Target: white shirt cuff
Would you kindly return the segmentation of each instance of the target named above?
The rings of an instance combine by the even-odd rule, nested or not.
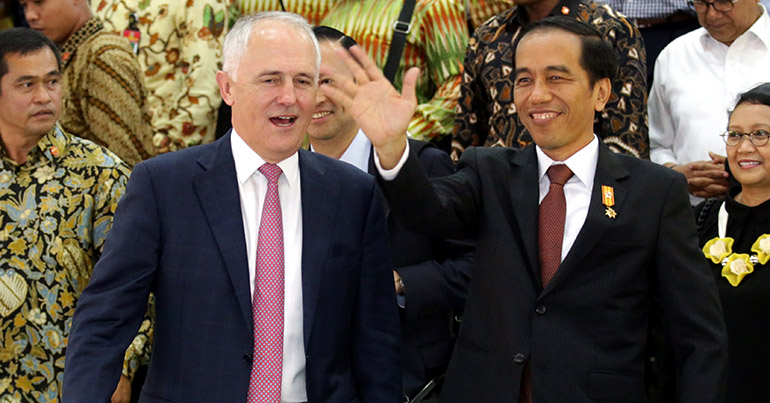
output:
[[[405,163],[408,157],[409,153],[409,144],[407,140],[406,146],[401,158],[397,164],[392,169],[388,170],[383,169],[380,162],[379,155],[375,152],[374,159],[375,165],[381,177],[386,181],[391,181],[396,178],[396,177]]]

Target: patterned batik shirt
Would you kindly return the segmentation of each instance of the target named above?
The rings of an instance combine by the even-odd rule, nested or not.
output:
[[[244,15],[250,14],[256,12],[271,11],[286,11],[301,15],[308,20],[311,25],[319,25],[322,20],[335,1],[336,0],[282,0],[285,10],[281,6],[280,0],[235,0],[239,14]]]
[[[149,116],[144,104],[147,94],[141,77],[139,65],[128,41],[118,35],[104,31],[102,22],[96,17],[92,17],[60,46],[64,65],[62,73],[63,109],[59,122],[64,130],[108,148],[129,165],[133,165],[156,154],[153,142],[153,131]]]
[[[136,27],[140,34],[138,46],[138,58],[149,94],[147,104],[152,115],[152,124],[157,133],[165,134],[188,145],[194,145],[213,141],[221,95],[216,80],[216,72],[221,69],[222,48],[230,12],[230,0],[91,0],[91,10],[104,21],[106,30],[122,34],[128,28],[133,14],[136,19]]]
[[[461,80],[462,64],[468,38],[468,30],[463,10],[462,0],[417,0],[411,21],[411,25],[400,63],[393,83],[400,91],[404,73],[411,67],[419,67],[420,71],[416,89],[418,101],[417,111],[408,128],[414,138],[425,140],[438,139],[451,133]],[[403,0],[343,0],[336,3],[323,20],[322,24],[336,28],[356,40],[381,69],[385,64],[392,39],[394,22],[398,19],[402,6]]]
[[[474,28],[479,26],[497,14],[509,9],[514,6],[514,0],[467,0],[468,13]]]
[[[42,138],[30,152],[25,163],[17,164],[0,147],[0,402],[55,402],[60,400],[66,345],[73,315],[78,297],[88,283],[94,264],[98,259],[118,201],[122,197],[130,172],[128,166],[111,152],[89,141],[67,134],[57,126]]]
[[[478,28],[470,40],[468,52],[465,58],[465,68],[457,116],[454,127],[452,156],[455,161],[468,146],[497,146],[521,148],[533,141],[530,135],[517,116],[513,98],[513,44],[526,22],[526,12],[522,9],[515,7],[494,17]],[[619,71],[612,81],[612,94],[603,111],[597,114],[593,130],[613,151],[649,159],[649,143],[646,110],[647,99],[646,80],[646,56],[642,38],[637,27],[605,5],[574,0],[562,0],[549,15],[565,15],[593,24],[613,46],[619,56]]]

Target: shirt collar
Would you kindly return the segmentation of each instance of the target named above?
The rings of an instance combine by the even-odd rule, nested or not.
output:
[[[763,4],[759,4],[762,10],[762,14],[749,29],[736,39],[736,41],[746,35],[750,35],[754,36],[765,46],[765,50],[770,50],[770,17]],[[701,35],[701,42],[705,49],[705,47],[709,46],[709,43],[718,44],[718,45],[727,46],[713,38],[706,29],[701,27],[702,32]]]
[[[598,162],[599,146],[599,140],[595,134],[592,140],[584,147],[562,162],[555,161],[546,155],[539,146],[536,146],[536,151],[538,163],[538,181],[542,180],[550,166],[556,164],[563,163],[567,165],[573,173],[576,178],[588,188],[592,188]]]
[[[62,60],[65,65],[71,60],[80,45],[92,36],[103,29],[103,23],[98,17],[94,16],[88,20],[73,34],[69,37],[59,46],[62,54]]]
[[[340,160],[346,162],[355,166],[364,172],[368,172],[369,164],[369,157],[371,150],[371,144],[370,142],[361,129],[359,129],[358,133],[340,158]]]
[[[231,134],[231,146],[236,172],[237,179],[240,184],[244,184],[266,161],[252,149],[245,142],[237,133],[233,127]],[[298,155],[297,151],[289,157],[277,163],[281,169],[288,184],[291,187],[298,185],[299,174]]]
[[[577,18],[578,5],[582,2],[578,0],[561,0],[550,12],[547,16],[571,16],[569,17]],[[518,22],[519,26],[524,27],[530,22],[526,13],[523,7],[521,8],[516,6],[512,15],[511,16]]]
[[[39,140],[35,147],[31,149],[27,157],[27,161],[34,161],[39,159],[37,155],[41,155],[52,162],[63,157],[66,153],[70,143],[69,139],[57,123],[54,127]],[[7,158],[7,153],[3,147],[0,147],[0,157]]]

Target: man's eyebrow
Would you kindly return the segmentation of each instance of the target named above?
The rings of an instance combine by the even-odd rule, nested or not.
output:
[[[548,71],[556,71],[560,72],[569,73],[571,74],[572,72],[569,68],[563,65],[556,65],[554,66],[547,66],[546,69]]]
[[[33,80],[39,79],[39,76],[27,75],[23,75],[18,77],[15,81],[15,82],[19,82]],[[60,77],[61,73],[57,70],[53,70],[51,71],[45,75],[46,78],[53,77]]]
[[[515,78],[516,77],[520,74],[529,72],[529,69],[527,68],[516,68],[514,71],[513,77]]]

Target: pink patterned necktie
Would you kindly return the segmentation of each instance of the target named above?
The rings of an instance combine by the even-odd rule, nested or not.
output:
[[[248,394],[247,403],[279,403],[281,396],[284,319],[283,315],[284,301],[284,253],[281,206],[278,191],[278,180],[282,172],[278,165],[265,163],[258,170],[268,179],[268,186],[264,202],[259,229],[254,293],[252,301],[254,338],[253,343],[253,357]]]

